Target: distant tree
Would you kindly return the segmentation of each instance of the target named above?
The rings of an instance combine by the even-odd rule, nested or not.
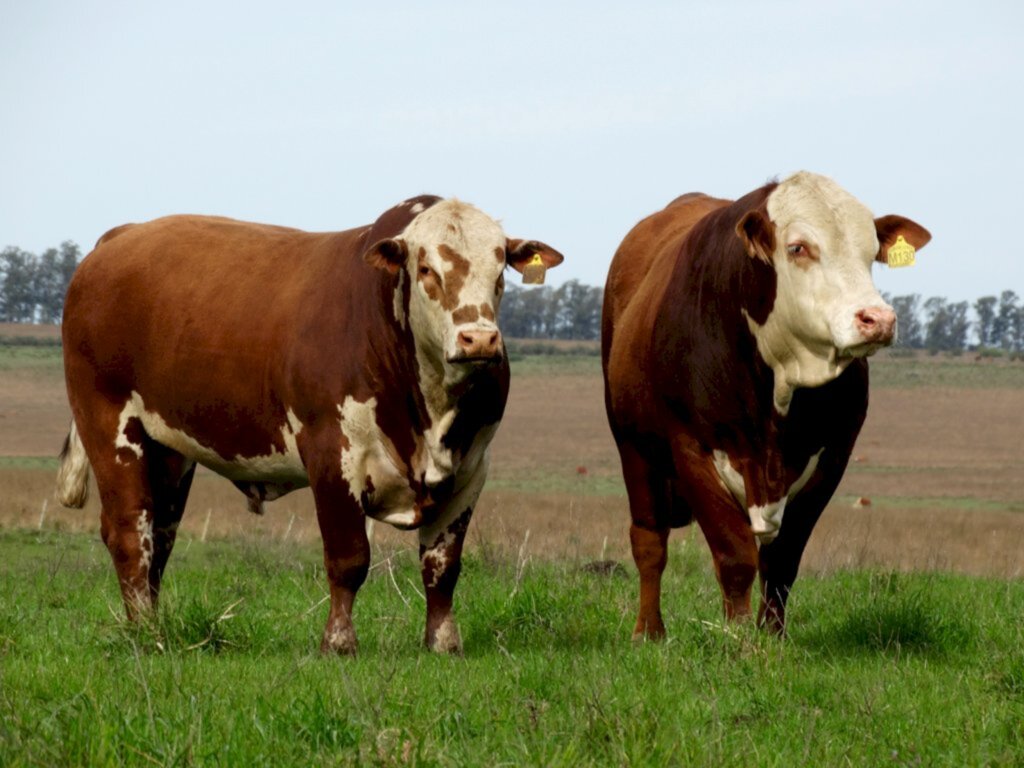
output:
[[[59,248],[59,261],[58,268],[60,275],[61,296],[64,296],[72,278],[82,258],[81,250],[77,244],[71,241],[63,241]]]
[[[0,275],[2,275],[2,316],[0,320],[18,323],[31,323],[35,318],[35,307],[36,257],[32,254],[11,245],[0,252]]]
[[[953,353],[961,353],[966,347],[971,324],[968,318],[969,305],[967,301],[947,304],[947,322],[946,351]]]
[[[898,319],[898,345],[905,347],[919,349],[924,348],[924,338],[922,326],[919,316],[920,295],[916,294],[892,297],[888,301],[895,311]]]
[[[1011,347],[1015,353],[1019,354],[1024,353],[1024,306],[1019,306],[1014,314],[1010,325],[1009,334],[1012,342]]]
[[[556,310],[552,309],[553,289],[549,286],[537,288],[525,288],[509,283],[501,304],[499,321],[503,334],[511,338],[554,338],[554,331]]]
[[[948,301],[943,297],[931,297],[924,302],[925,324],[925,335],[924,344],[929,353],[933,355],[948,348]]]
[[[522,306],[524,295],[524,291],[516,285],[507,284],[499,309],[499,324],[504,335],[511,338],[527,338],[526,316]]]
[[[32,290],[34,303],[38,309],[38,320],[42,323],[55,323],[60,321],[66,287],[62,283],[58,251],[53,247],[43,252],[39,258],[34,271]]]
[[[555,304],[557,334],[559,338],[574,339],[595,339],[599,337],[602,289],[584,285],[575,279],[567,282],[554,291],[552,298]]]
[[[61,320],[64,297],[73,274],[81,258],[80,248],[72,241],[65,241],[56,249],[52,247],[39,256],[13,246],[5,248],[0,254],[0,321],[27,323],[34,322],[55,323]]]
[[[994,295],[978,298],[974,304],[974,311],[976,319],[976,329],[979,346],[984,347],[996,346],[993,340],[993,324],[996,317],[996,307],[997,299]]]
[[[1015,321],[1015,316],[1019,310],[1017,294],[1011,290],[1005,290],[1000,295],[998,312],[993,321],[992,340],[994,344],[1009,352],[1013,347],[1012,329]]]

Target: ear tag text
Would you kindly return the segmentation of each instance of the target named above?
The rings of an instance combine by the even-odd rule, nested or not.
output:
[[[539,285],[545,283],[546,268],[540,254],[534,254],[531,260],[523,269],[523,284],[532,285]]]
[[[887,262],[889,267],[908,267],[915,265],[915,255],[916,251],[913,245],[907,243],[902,235],[899,235],[894,245],[889,248],[887,254]]]

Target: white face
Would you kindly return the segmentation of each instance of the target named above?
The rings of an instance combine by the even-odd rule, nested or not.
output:
[[[445,200],[430,207],[416,217],[400,236],[407,248],[406,276],[411,282],[409,314],[418,345],[439,355],[447,364],[462,365],[501,360],[502,346],[497,321],[499,306],[504,287],[507,239],[500,225],[475,207],[455,200]]]
[[[833,349],[840,359],[863,356],[891,343],[895,330],[895,316],[872,282],[871,267],[880,248],[874,218],[867,208],[829,178],[802,172],[783,181],[767,198],[767,211],[775,229],[775,248],[772,258],[777,277],[777,294],[772,314],[778,313],[780,324],[804,346],[828,355]]]

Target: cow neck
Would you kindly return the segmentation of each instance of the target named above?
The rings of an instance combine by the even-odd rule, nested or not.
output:
[[[414,337],[416,352],[418,388],[426,413],[423,435],[432,464],[443,477],[454,474],[458,453],[446,444],[446,437],[456,421],[460,399],[472,385],[473,378],[466,375],[466,371],[456,368],[444,361],[442,350],[427,347]]]
[[[723,366],[726,376],[741,373],[730,369],[730,363],[739,362],[752,372],[762,363],[770,370],[772,378],[771,404],[779,415],[787,415],[795,389],[820,386],[837,378],[849,364],[849,360],[839,358],[834,347],[799,338],[786,328],[786,313],[791,309],[777,302],[778,281],[774,266],[748,254],[736,231],[736,225],[747,212],[759,208],[764,212],[768,195],[776,188],[770,184],[706,215],[684,239],[675,257],[671,281],[676,288],[667,292],[663,303],[662,320],[691,337],[684,348],[709,353],[715,358],[708,364]],[[750,373],[755,380],[761,377],[755,373]]]
[[[835,347],[829,344],[820,345],[810,344],[783,330],[780,313],[771,313],[762,325],[743,310],[750,333],[754,336],[758,353],[773,372],[774,380],[773,402],[776,409],[782,415],[787,414],[795,391],[800,388],[819,387],[836,379],[848,366],[853,358],[839,358]]]
[[[652,271],[670,278],[652,318],[652,345],[647,354],[647,375],[662,395],[710,444],[722,440],[721,425],[740,425],[739,433],[763,424],[772,407],[772,372],[761,360],[743,314],[763,320],[769,316],[774,302],[775,272],[769,265],[748,256],[735,232],[735,221],[757,202],[744,200],[711,212],[699,221],[674,251],[667,251],[664,262],[652,264]]]
[[[441,350],[427,347],[414,337],[419,386],[431,426],[443,424],[451,425],[460,397],[471,384],[471,378],[467,376],[465,370],[451,365],[444,361],[444,356]]]

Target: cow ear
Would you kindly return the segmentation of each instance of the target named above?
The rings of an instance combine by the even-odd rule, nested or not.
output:
[[[405,242],[400,239],[383,239],[371,246],[364,254],[364,260],[373,267],[385,269],[392,274],[397,274],[404,264],[407,257],[407,248]]]
[[[879,243],[879,251],[874,260],[888,264],[888,251],[897,241],[898,237],[902,236],[904,240],[916,249],[922,248],[932,239],[929,231],[912,220],[896,215],[888,215],[874,219]]]
[[[514,269],[522,273],[527,265],[538,255],[545,268],[550,269],[562,263],[564,259],[563,255],[543,242],[532,240],[527,240],[508,238],[506,246],[506,262]]]
[[[740,220],[736,226],[736,232],[744,244],[745,249],[749,256],[760,259],[770,265],[772,261],[772,255],[775,249],[775,239],[773,225],[761,211],[756,209],[747,212]]]

